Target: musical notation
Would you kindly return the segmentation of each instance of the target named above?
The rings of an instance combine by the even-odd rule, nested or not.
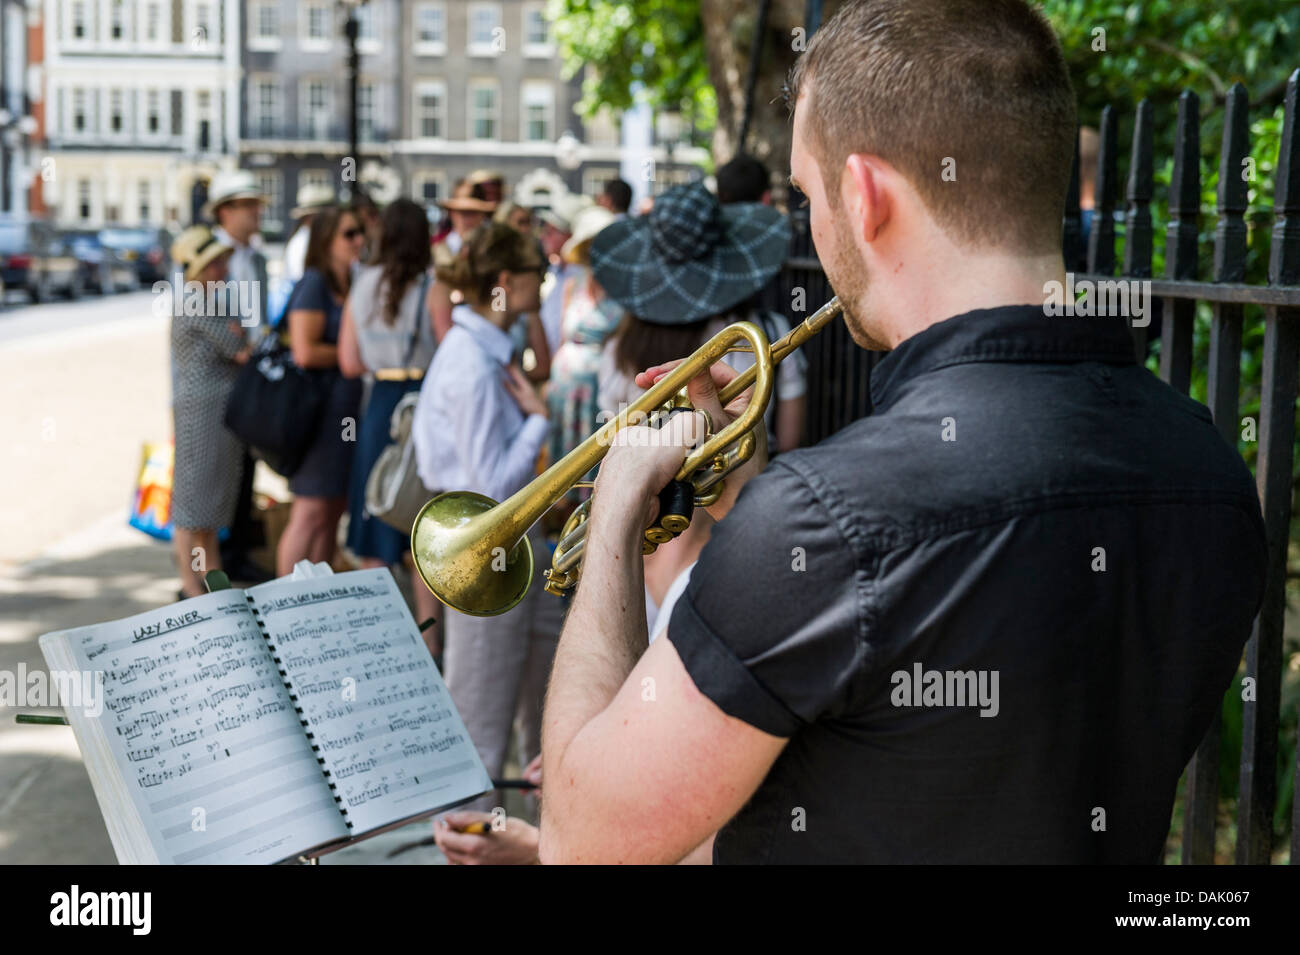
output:
[[[294,699],[310,729],[319,754],[336,786],[354,830],[377,827],[400,817],[402,805],[411,813],[437,804],[435,794],[458,785],[463,790],[479,765],[472,756],[472,745],[398,590],[385,570],[350,572],[348,584],[330,588],[341,595],[333,600],[317,599],[322,589],[320,581],[274,582],[250,590]]]
[[[175,606],[86,631],[73,648],[104,673],[104,711],[100,721],[143,820],[150,829],[164,861],[255,861],[267,838],[257,829],[273,819],[297,847],[308,848],[347,832],[261,630],[242,592],[227,591],[192,600],[183,611]],[[194,825],[196,811],[204,824]]]

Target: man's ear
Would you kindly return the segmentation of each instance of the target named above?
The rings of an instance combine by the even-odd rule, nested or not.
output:
[[[873,156],[858,153],[847,156],[841,178],[841,196],[842,204],[850,214],[855,232],[866,242],[875,241],[880,230],[889,218],[889,199],[882,180],[880,166]]]

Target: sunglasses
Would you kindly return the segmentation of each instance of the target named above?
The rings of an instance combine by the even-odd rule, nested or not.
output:
[[[351,240],[364,235],[364,230],[361,228],[351,228],[342,231],[341,235],[347,240]]]

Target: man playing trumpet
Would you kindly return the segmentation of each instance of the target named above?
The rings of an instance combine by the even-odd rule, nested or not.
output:
[[[1202,408],[1138,366],[1123,317],[1051,318],[1044,309],[1046,286],[1065,280],[1060,230],[1076,135],[1074,99],[1058,41],[1026,0],[984,0],[977,17],[959,0],[865,0],[845,6],[814,38],[790,80],[794,109],[792,180],[809,199],[813,239],[859,345],[890,352],[871,373],[872,414],[815,447],[789,452],[759,474],[761,454],[732,476],[711,513],[718,522],[662,637],[647,645],[639,542],[663,488],[701,435],[702,415],[675,415],[657,442],[623,430],[599,470],[582,574],[556,655],[544,716],[542,862],[677,862],[716,834],[714,862],[1157,862],[1180,774],[1227,689],[1263,594],[1264,531],[1251,474]],[[718,365],[691,384],[690,398],[720,429],[746,400],[721,409],[716,392],[733,374]]]

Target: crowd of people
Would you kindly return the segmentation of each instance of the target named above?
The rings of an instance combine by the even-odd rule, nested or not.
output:
[[[503,176],[485,169],[458,182],[433,217],[419,203],[399,198],[378,211],[367,202],[342,202],[315,183],[301,189],[280,272],[292,286],[267,297],[268,264],[257,235],[262,200],[249,172],[219,174],[210,186],[209,225],[196,225],[183,234],[171,251],[187,282],[248,281],[261,291],[255,315],[178,317],[172,329],[176,463],[173,492],[174,539],[184,598],[203,592],[203,570],[229,568],[231,578],[262,578],[249,559],[253,459],[221,420],[241,367],[270,335],[288,345],[294,365],[311,371],[327,393],[307,453],[288,479],[293,501],[275,553],[275,575],[288,575],[299,560],[336,562],[339,543],[361,567],[411,566],[409,537],[368,512],[366,480],[390,439],[390,421],[404,397],[414,401],[413,439],[420,480],[430,497],[443,490],[470,490],[502,501],[575,447],[644,390],[634,379],[644,368],[689,354],[732,321],[753,320],[774,340],[790,330],[787,318],[762,304],[788,252],[789,222],[771,203],[769,173],[760,162],[744,155],[718,170],[716,193],[700,182],[667,190],[637,216],[628,214],[633,191],[623,180],[610,180],[596,198],[568,194],[538,209],[511,199]],[[543,697],[567,601],[543,592],[541,573],[567,514],[591,491],[577,488],[528,533],[540,569],[521,604],[499,617],[473,616],[440,606],[416,573],[410,576],[417,620],[437,619],[425,636],[488,772],[500,777],[513,737],[520,760],[537,774]],[[708,537],[711,521],[701,509],[688,531],[646,558],[645,604],[650,619],[666,610]],[[798,356],[782,364],[767,427],[771,454],[800,445],[805,362]],[[500,801],[491,793],[461,811],[486,810]],[[753,361],[752,355],[736,353],[726,359],[740,371]],[[517,821],[510,832],[529,838],[528,823]]]

